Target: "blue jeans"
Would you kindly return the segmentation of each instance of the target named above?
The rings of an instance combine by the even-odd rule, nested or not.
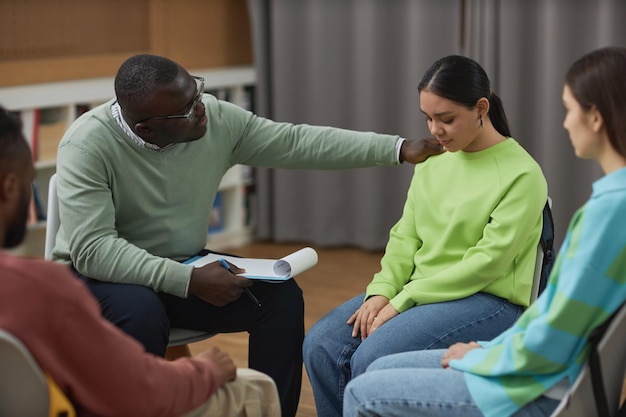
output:
[[[373,362],[366,373],[354,379],[347,385],[344,398],[343,417],[371,417],[378,416],[395,417],[418,416],[441,417],[482,417],[483,413],[478,409],[469,392],[462,371],[441,368],[441,360],[445,350],[436,350],[409,352],[386,356]],[[514,417],[537,417],[550,416],[560,401],[542,396],[519,410]]]
[[[356,338],[352,338],[352,326],[346,323],[349,317],[362,305],[364,294],[351,299],[333,310],[314,325],[306,335],[303,347],[304,362],[312,387],[318,415],[325,417],[341,417],[344,389],[350,380],[363,373],[374,360],[387,355],[418,350],[446,348],[456,342],[466,342],[478,340],[490,340],[511,326],[525,309],[500,298],[486,293],[478,293],[469,297],[454,301],[416,306],[400,314],[387,322],[361,343],[360,334]]]

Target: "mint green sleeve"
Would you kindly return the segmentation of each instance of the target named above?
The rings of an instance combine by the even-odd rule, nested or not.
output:
[[[58,190],[60,206],[61,228],[60,233],[64,233],[72,261],[79,272],[88,277],[104,281],[126,283],[148,286],[156,291],[186,297],[193,266],[184,265],[170,259],[155,256],[119,237],[116,229],[114,204],[108,184],[105,163],[99,158],[94,158],[92,153],[75,144],[71,139],[62,143],[58,152]],[[94,136],[92,140],[105,139]]]
[[[231,134],[239,139],[231,162],[253,166],[289,169],[312,169],[327,170],[346,169],[377,166],[399,166],[397,146],[400,137],[396,135],[380,134],[372,132],[360,132],[332,127],[302,124],[280,123],[255,115],[227,102],[219,102],[216,116],[224,119],[230,126]]]

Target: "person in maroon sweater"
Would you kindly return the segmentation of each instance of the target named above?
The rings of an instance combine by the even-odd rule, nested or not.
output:
[[[146,352],[142,345],[102,318],[99,305],[81,281],[75,279],[67,266],[41,260],[22,258],[0,251],[0,327],[17,337],[28,349],[44,372],[50,376],[73,404],[78,416],[220,416],[280,416],[280,407],[276,387],[272,379],[266,375],[250,369],[238,369],[227,354],[214,347],[191,358],[183,358],[170,362]],[[22,134],[20,120],[0,107],[0,247],[11,248],[19,245],[25,236],[32,181],[35,175],[30,149]]]

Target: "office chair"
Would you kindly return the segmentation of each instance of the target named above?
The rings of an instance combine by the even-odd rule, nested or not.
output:
[[[52,256],[52,251],[55,243],[56,235],[60,226],[59,207],[56,183],[56,173],[50,177],[48,192],[47,213],[44,258],[50,260]],[[169,338],[167,358],[172,360],[181,356],[191,356],[190,351],[187,345],[190,343],[197,342],[213,336],[214,334],[209,332],[178,328],[171,328]]]
[[[615,417],[619,415],[626,415],[626,407],[622,406],[620,411],[620,399],[626,371],[626,323],[626,304],[623,304],[611,319],[605,331],[600,332],[597,344],[593,346],[591,356],[551,417]]]
[[[50,377],[45,375],[26,347],[15,336],[0,328],[0,416],[23,417],[46,417],[50,416],[59,417],[75,417],[76,413],[72,405]]]
[[[0,329],[0,377],[3,381],[0,385],[0,415],[7,416],[46,416],[48,412],[48,390],[45,378],[41,370],[24,345],[8,332]]]

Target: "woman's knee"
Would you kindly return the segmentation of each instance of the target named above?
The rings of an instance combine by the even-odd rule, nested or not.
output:
[[[329,314],[318,321],[306,334],[303,345],[303,355],[306,364],[319,367],[330,363],[334,364],[333,366],[349,361],[354,351],[360,343],[360,338],[351,338],[351,326],[346,324],[342,314],[338,314],[334,311]]]
[[[435,350],[424,350],[405,352],[383,356],[373,361],[367,368],[367,372],[378,370],[397,368],[431,368],[440,369],[443,356],[447,350],[445,349],[439,349]]]
[[[373,343],[372,336],[369,336],[356,350],[352,356],[350,362],[350,367],[353,378],[364,373],[370,364],[385,354],[378,343]]]
[[[323,326],[318,322],[311,327],[305,335],[303,342],[303,354],[305,361],[306,361],[315,354],[315,352],[319,350],[320,343],[322,343],[325,337],[324,335]]]

